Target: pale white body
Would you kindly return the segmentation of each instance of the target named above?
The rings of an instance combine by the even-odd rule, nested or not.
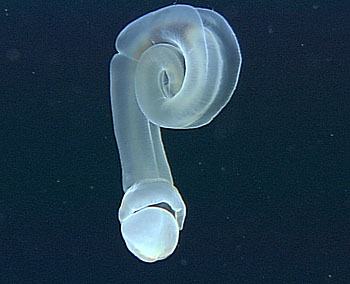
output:
[[[125,27],[116,39],[116,49],[119,53],[114,56],[110,64],[112,110],[115,134],[117,140],[122,168],[124,195],[119,211],[122,235],[129,250],[137,257],[146,262],[152,262],[166,258],[175,250],[186,213],[186,207],[173,181],[161,139],[160,127],[181,129],[196,128],[209,123],[229,101],[237,85],[241,64],[241,55],[236,37],[230,26],[222,16],[211,10],[182,5],[172,5],[142,16]]]

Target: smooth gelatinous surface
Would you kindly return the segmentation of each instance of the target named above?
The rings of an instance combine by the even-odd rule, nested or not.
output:
[[[110,68],[111,78],[111,96],[113,120],[123,173],[123,187],[125,192],[119,212],[122,235],[129,250],[137,257],[146,262],[153,262],[167,257],[175,250],[186,213],[186,207],[174,184],[161,139],[160,127],[182,129],[199,127],[210,123],[229,101],[237,85],[241,64],[241,54],[235,34],[225,19],[215,11],[184,5],[172,5],[142,16],[125,27],[118,36],[116,42],[117,53],[112,59]]]

